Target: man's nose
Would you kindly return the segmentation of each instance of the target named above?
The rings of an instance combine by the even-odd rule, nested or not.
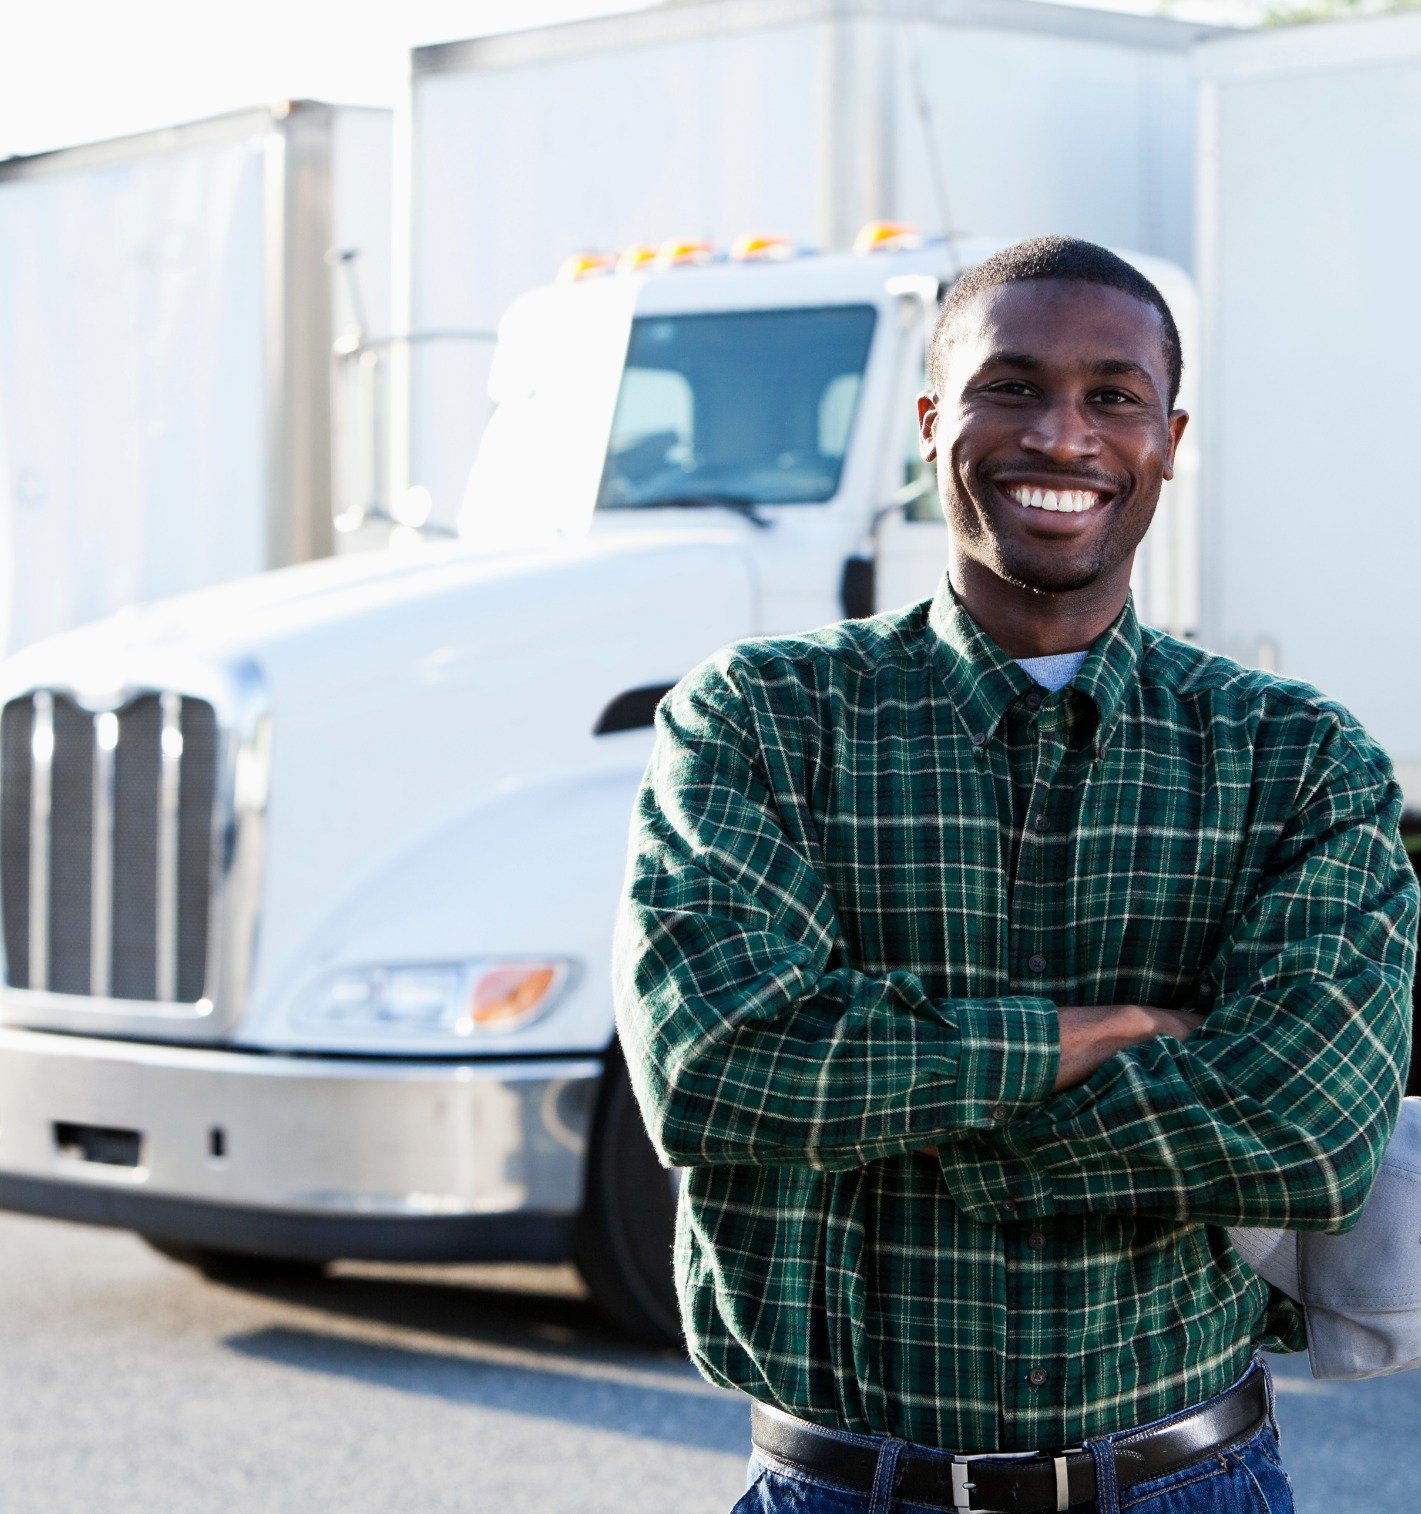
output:
[[[1073,398],[1062,397],[1042,406],[1033,417],[1030,425],[1021,437],[1022,447],[1059,461],[1068,461],[1093,456],[1099,451],[1099,440],[1093,417],[1085,407]]]

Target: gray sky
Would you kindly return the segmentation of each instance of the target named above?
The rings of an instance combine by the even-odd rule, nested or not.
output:
[[[591,15],[646,8],[650,0],[419,0],[352,6],[349,0],[246,0],[238,7],[209,0],[16,0],[0,9],[0,158],[159,126],[280,99],[303,97],[354,103],[394,104],[400,94],[410,46]],[[1173,12],[1196,19],[1245,21],[1258,12],[1258,0],[1181,0]],[[1157,0],[1048,0],[1052,3],[1090,3],[1099,8],[1154,12]]]

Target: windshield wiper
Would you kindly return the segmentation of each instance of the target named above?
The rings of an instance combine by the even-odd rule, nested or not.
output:
[[[751,497],[738,494],[708,491],[706,492],[677,494],[636,501],[636,508],[722,508],[738,514],[759,529],[768,529],[773,523],[760,513],[757,502]]]

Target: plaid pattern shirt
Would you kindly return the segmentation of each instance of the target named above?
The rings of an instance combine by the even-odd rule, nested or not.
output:
[[[1408,1056],[1418,891],[1398,834],[1401,799],[1386,756],[1347,713],[1306,685],[1245,668],[1140,625],[1129,603],[1064,690],[1048,695],[975,624],[945,582],[934,601],[797,637],[739,643],[692,672],[661,704],[653,758],[638,802],[614,956],[619,1029],[640,1104],[662,1158],[685,1168],[674,1258],[688,1347],[706,1377],[818,1423],[966,1452],[1057,1448],[1168,1413],[1218,1392],[1241,1374],[1255,1348],[1300,1349],[1301,1313],[1240,1263],[1222,1228],[1235,1223],[1341,1231],[1355,1220],[1396,1120]],[[1196,1009],[1207,1023],[1187,1044],[1163,1036],[1112,1057],[1083,1086],[1053,1095],[1059,1055],[1056,1006],[1116,1003]]]

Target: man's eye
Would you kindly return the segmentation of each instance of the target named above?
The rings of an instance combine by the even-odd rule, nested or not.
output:
[[[1005,380],[986,386],[985,392],[992,395],[1004,395],[1010,397],[1031,397],[1034,392],[1030,384],[1021,380]]]
[[[1096,392],[1093,398],[1113,407],[1135,403],[1134,396],[1122,390],[1116,389],[1108,389]]]

